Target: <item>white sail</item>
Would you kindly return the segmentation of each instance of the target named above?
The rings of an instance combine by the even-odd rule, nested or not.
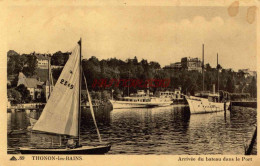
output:
[[[67,135],[78,136],[78,122],[79,100],[79,88],[80,74],[79,76],[80,70],[80,46],[78,45],[73,51],[64,67],[62,72],[45,107],[39,119],[34,126],[33,130],[48,132]]]

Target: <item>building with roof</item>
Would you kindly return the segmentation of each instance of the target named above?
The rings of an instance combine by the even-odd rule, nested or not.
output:
[[[17,86],[21,85],[22,84],[28,89],[33,100],[35,100],[37,98],[41,98],[41,94],[43,91],[43,87],[42,89],[44,82],[42,82],[35,78],[28,78],[21,72],[20,72],[18,77],[18,81]]]
[[[247,77],[251,76],[252,77],[256,77],[257,73],[256,71],[253,71],[249,69],[241,69],[237,72],[243,72],[245,77],[247,78]]]
[[[35,54],[37,61],[37,67],[40,69],[48,69],[49,57],[46,55],[39,54]]]
[[[197,71],[202,72],[202,63],[200,59],[199,58],[195,58],[185,57],[181,59],[181,64],[182,68],[183,68],[189,71],[195,71],[193,70]]]
[[[54,86],[54,85],[47,80],[43,85],[43,91],[46,99],[46,103],[47,102],[53,90]]]
[[[169,90],[165,91],[159,91],[159,97],[162,98],[168,98],[175,101],[183,100],[184,98],[183,94],[181,92],[181,87],[177,88],[173,91],[167,91]]]
[[[181,70],[182,68],[182,66],[181,62],[175,62],[177,63],[172,63],[168,66],[165,67],[168,69]]]
[[[164,69],[182,70],[195,71],[203,72],[202,71],[202,63],[200,59],[198,58],[185,57],[181,59],[181,62],[178,62],[172,63],[169,65],[164,67]]]

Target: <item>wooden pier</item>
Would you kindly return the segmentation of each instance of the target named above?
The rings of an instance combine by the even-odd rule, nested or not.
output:
[[[19,111],[32,110],[37,110],[35,111],[39,110],[43,110],[43,109],[45,105],[46,104],[40,104],[42,105],[30,106],[12,106],[7,108],[7,112],[15,111]],[[88,105],[81,105],[81,107],[86,108],[90,108],[90,106]],[[94,104],[93,107],[95,108],[99,108],[100,105],[96,104]]]
[[[44,108],[45,104],[40,104],[36,105],[32,105],[28,106],[20,105],[11,106],[7,108],[7,112],[16,111],[32,110],[42,110]]]
[[[253,108],[257,108],[257,102],[255,101],[231,101],[231,106],[230,104],[231,107],[234,106],[249,107]]]

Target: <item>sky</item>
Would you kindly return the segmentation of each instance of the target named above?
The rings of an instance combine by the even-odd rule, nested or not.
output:
[[[131,58],[137,57],[139,61],[143,59],[150,61],[156,61],[160,63],[161,67],[180,61],[182,57],[202,57],[202,44],[205,44],[205,63],[210,63],[212,67],[216,67],[216,55],[219,54],[219,63],[225,68],[231,68],[234,70],[249,68],[256,71],[256,22],[250,23],[247,20],[247,15],[248,7],[240,7],[236,16],[230,16],[227,7],[171,7],[163,6],[139,7],[131,6],[107,7],[103,6],[97,7],[20,7],[11,6],[9,10],[9,14],[7,26],[8,40],[8,50],[14,50],[19,53],[29,53],[33,52],[42,53],[54,53],[58,51],[66,52],[71,51],[76,45],[78,40],[82,37],[82,50],[83,58],[88,58],[95,56],[100,59],[116,58],[124,60]]]

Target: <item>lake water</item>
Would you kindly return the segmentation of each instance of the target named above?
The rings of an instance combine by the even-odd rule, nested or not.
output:
[[[256,124],[256,109],[237,107],[233,107],[232,111],[204,114],[189,115],[189,108],[186,106],[177,105],[167,107],[143,109],[117,109],[110,112],[100,111],[96,113],[96,118],[103,141],[112,143],[112,147],[108,154],[166,154],[179,155],[190,154],[194,155],[213,154],[244,154],[244,147],[251,140]],[[10,149],[25,146],[31,146],[38,143],[33,138],[32,132],[23,132],[30,124],[28,116],[39,118],[40,111],[14,111],[8,113],[8,148]],[[88,110],[83,111],[81,134],[82,143],[97,142],[98,139],[94,125]]]

